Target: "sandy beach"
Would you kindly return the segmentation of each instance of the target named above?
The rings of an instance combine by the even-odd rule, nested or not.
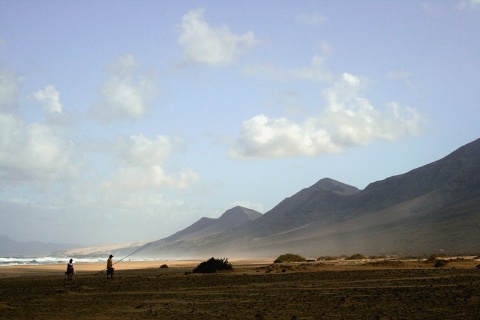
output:
[[[66,264],[51,264],[47,265],[29,265],[7,266],[0,267],[0,278],[14,277],[33,276],[60,275],[66,270]],[[127,270],[159,268],[162,264],[166,264],[170,267],[188,267],[193,268],[202,261],[197,260],[183,260],[179,261],[122,261],[114,266],[120,273],[120,270]],[[106,268],[106,262],[104,263],[74,263],[75,271],[76,272],[75,276],[93,275],[100,272]]]
[[[0,268],[0,319],[208,319],[212,318],[233,319],[436,319],[480,319],[480,261],[459,259],[449,260],[443,267],[435,267],[431,261],[350,261],[274,264],[269,259],[246,261],[232,261],[233,270],[211,274],[194,274],[190,272],[202,261],[169,261],[123,262],[116,265],[115,278],[107,280],[104,273],[98,273],[106,266],[101,263],[75,264],[77,272],[72,280],[65,280],[65,265],[27,266],[12,266]],[[169,268],[159,268],[164,263]]]

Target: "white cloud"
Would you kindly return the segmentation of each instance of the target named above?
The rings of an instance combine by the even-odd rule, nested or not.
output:
[[[50,181],[63,177],[71,172],[70,157],[71,145],[62,140],[61,136],[48,126],[35,123],[27,125],[24,122],[10,114],[4,114],[0,113],[0,176],[2,181],[11,180],[27,181],[31,180],[46,181]]]
[[[180,34],[178,40],[178,44],[184,48],[184,63],[189,63],[208,64],[206,65],[218,66],[230,64],[247,51],[259,42],[251,31],[243,35],[237,35],[231,32],[228,27],[224,26],[217,28],[211,27],[204,19],[203,14],[204,10],[199,9],[191,11],[182,17],[182,22],[180,28]]]
[[[147,103],[155,96],[156,92],[154,80],[151,76],[143,75],[137,75],[137,70],[139,66],[133,55],[129,54],[120,58],[107,69],[108,77],[99,88],[99,93],[102,99],[99,103],[95,104],[90,110],[90,115],[94,118],[102,122],[110,122],[117,119],[138,119],[143,117],[147,112]]]
[[[154,139],[150,139],[140,134],[141,135],[133,135],[127,138],[123,137],[118,138],[115,144],[115,147],[123,163],[137,165],[150,165],[163,164],[166,159],[170,154],[175,145],[179,145],[183,142],[178,138],[170,138],[163,136],[158,136]]]
[[[182,143],[178,138],[168,138],[163,136],[159,136],[154,139],[150,139],[141,135],[127,137],[122,137],[117,140],[114,146],[114,150],[116,154],[118,166],[118,170],[114,173],[110,180],[104,183],[105,189],[116,192],[120,192],[128,190],[133,191],[164,188],[183,189],[187,188],[200,177],[197,173],[188,167],[178,172],[170,174],[164,171],[164,163],[170,155],[172,151]]]
[[[188,188],[192,183],[198,179],[198,174],[194,171],[190,169],[185,169],[181,172],[168,175],[160,165],[154,165],[152,166],[138,166],[120,167],[111,180],[104,185],[106,189],[115,190],[123,190],[140,191],[146,189],[155,189],[164,188],[183,189]]]
[[[70,163],[71,143],[63,140],[61,132],[47,125],[36,123],[27,124],[19,117],[10,112],[17,106],[17,99],[18,89],[17,82],[19,78],[16,73],[0,68],[0,182],[5,183],[13,181],[51,181],[64,178],[74,172],[74,168]],[[37,96],[48,104],[52,101],[55,102],[55,94],[58,98],[58,92],[52,87],[38,93]],[[60,107],[53,102],[50,106],[54,109]]]
[[[0,111],[7,111],[16,108],[17,104],[17,100],[18,88],[17,84],[18,78],[17,74],[14,72],[0,67]]]
[[[361,79],[350,74],[343,74],[343,79],[337,82],[331,87],[324,90],[323,93],[328,106],[321,118],[322,127],[327,128],[334,143],[339,146],[352,146],[369,144],[374,139],[381,139],[394,140],[407,135],[417,135],[420,131],[420,122],[422,118],[418,112],[412,108],[403,108],[394,102],[389,103],[387,112],[383,112],[373,106],[367,99],[362,97],[362,84]]]
[[[45,116],[47,123],[52,124],[64,124],[70,121],[71,117],[69,114],[63,112],[63,108],[60,99],[60,94],[53,85],[48,85],[42,90],[38,90],[32,94],[33,98],[37,101],[42,105]]]
[[[289,69],[284,69],[270,65],[256,66],[251,66],[244,69],[244,72],[249,75],[254,76],[262,75],[278,80],[304,80],[324,82],[329,82],[334,79],[334,75],[326,70],[324,68],[326,60],[325,56],[319,55],[314,55],[309,66]],[[328,52],[328,49],[324,50]]]
[[[312,156],[340,152],[346,147],[351,146],[367,145],[375,139],[395,140],[405,136],[418,134],[420,130],[421,115],[413,108],[403,108],[394,102],[389,103],[387,111],[382,111],[374,107],[366,98],[362,97],[362,90],[364,85],[361,79],[353,75],[346,73],[331,86],[322,92],[328,107],[318,117],[311,117],[299,124],[293,122],[285,118],[270,119],[264,115],[258,115],[244,122],[243,127],[234,147],[230,151],[231,156],[239,158],[273,158],[303,156]]]
[[[341,150],[331,142],[327,131],[317,125],[315,119],[311,118],[301,124],[296,124],[285,118],[270,119],[264,115],[258,115],[244,122],[242,130],[236,146],[230,150],[230,155],[237,158],[275,158],[299,156],[312,156],[320,154],[338,152]]]
[[[60,95],[53,85],[47,85],[43,90],[39,90],[33,93],[33,97],[39,102],[43,105],[44,111],[47,114],[55,114],[53,113],[62,114],[62,105],[60,102]]]

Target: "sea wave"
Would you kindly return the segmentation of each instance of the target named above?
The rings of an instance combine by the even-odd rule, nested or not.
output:
[[[27,258],[21,257],[23,258],[9,257],[0,257],[0,266],[32,265],[40,265],[59,264],[63,264],[68,263],[71,257],[52,257],[48,256],[46,257],[31,257]],[[81,263],[86,263],[105,262],[107,258],[103,257],[87,257],[83,258],[73,258],[74,262]]]

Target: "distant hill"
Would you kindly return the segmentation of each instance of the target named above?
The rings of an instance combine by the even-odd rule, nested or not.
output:
[[[49,255],[53,252],[66,250],[80,246],[77,244],[69,244],[47,243],[35,241],[30,241],[26,242],[16,241],[4,235],[0,235],[0,257],[39,257]]]
[[[237,206],[224,212],[219,219],[202,217],[202,218],[190,226],[180,231],[165,239],[167,241],[172,241],[187,235],[197,234],[198,235],[208,235],[208,234],[225,230],[242,226],[246,222],[255,220],[261,216],[262,214],[254,210],[239,206]]]

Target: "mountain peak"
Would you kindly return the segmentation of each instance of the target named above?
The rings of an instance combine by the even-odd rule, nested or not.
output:
[[[232,223],[236,225],[245,222],[249,220],[254,220],[262,215],[262,214],[254,210],[239,206],[235,206],[235,207],[228,210],[224,212],[218,220],[222,222],[223,223],[228,223],[228,224]]]
[[[360,190],[359,189],[353,186],[345,184],[336,180],[329,178],[323,178],[309,188],[316,190],[319,190],[330,191],[340,195],[352,195],[358,192]]]

